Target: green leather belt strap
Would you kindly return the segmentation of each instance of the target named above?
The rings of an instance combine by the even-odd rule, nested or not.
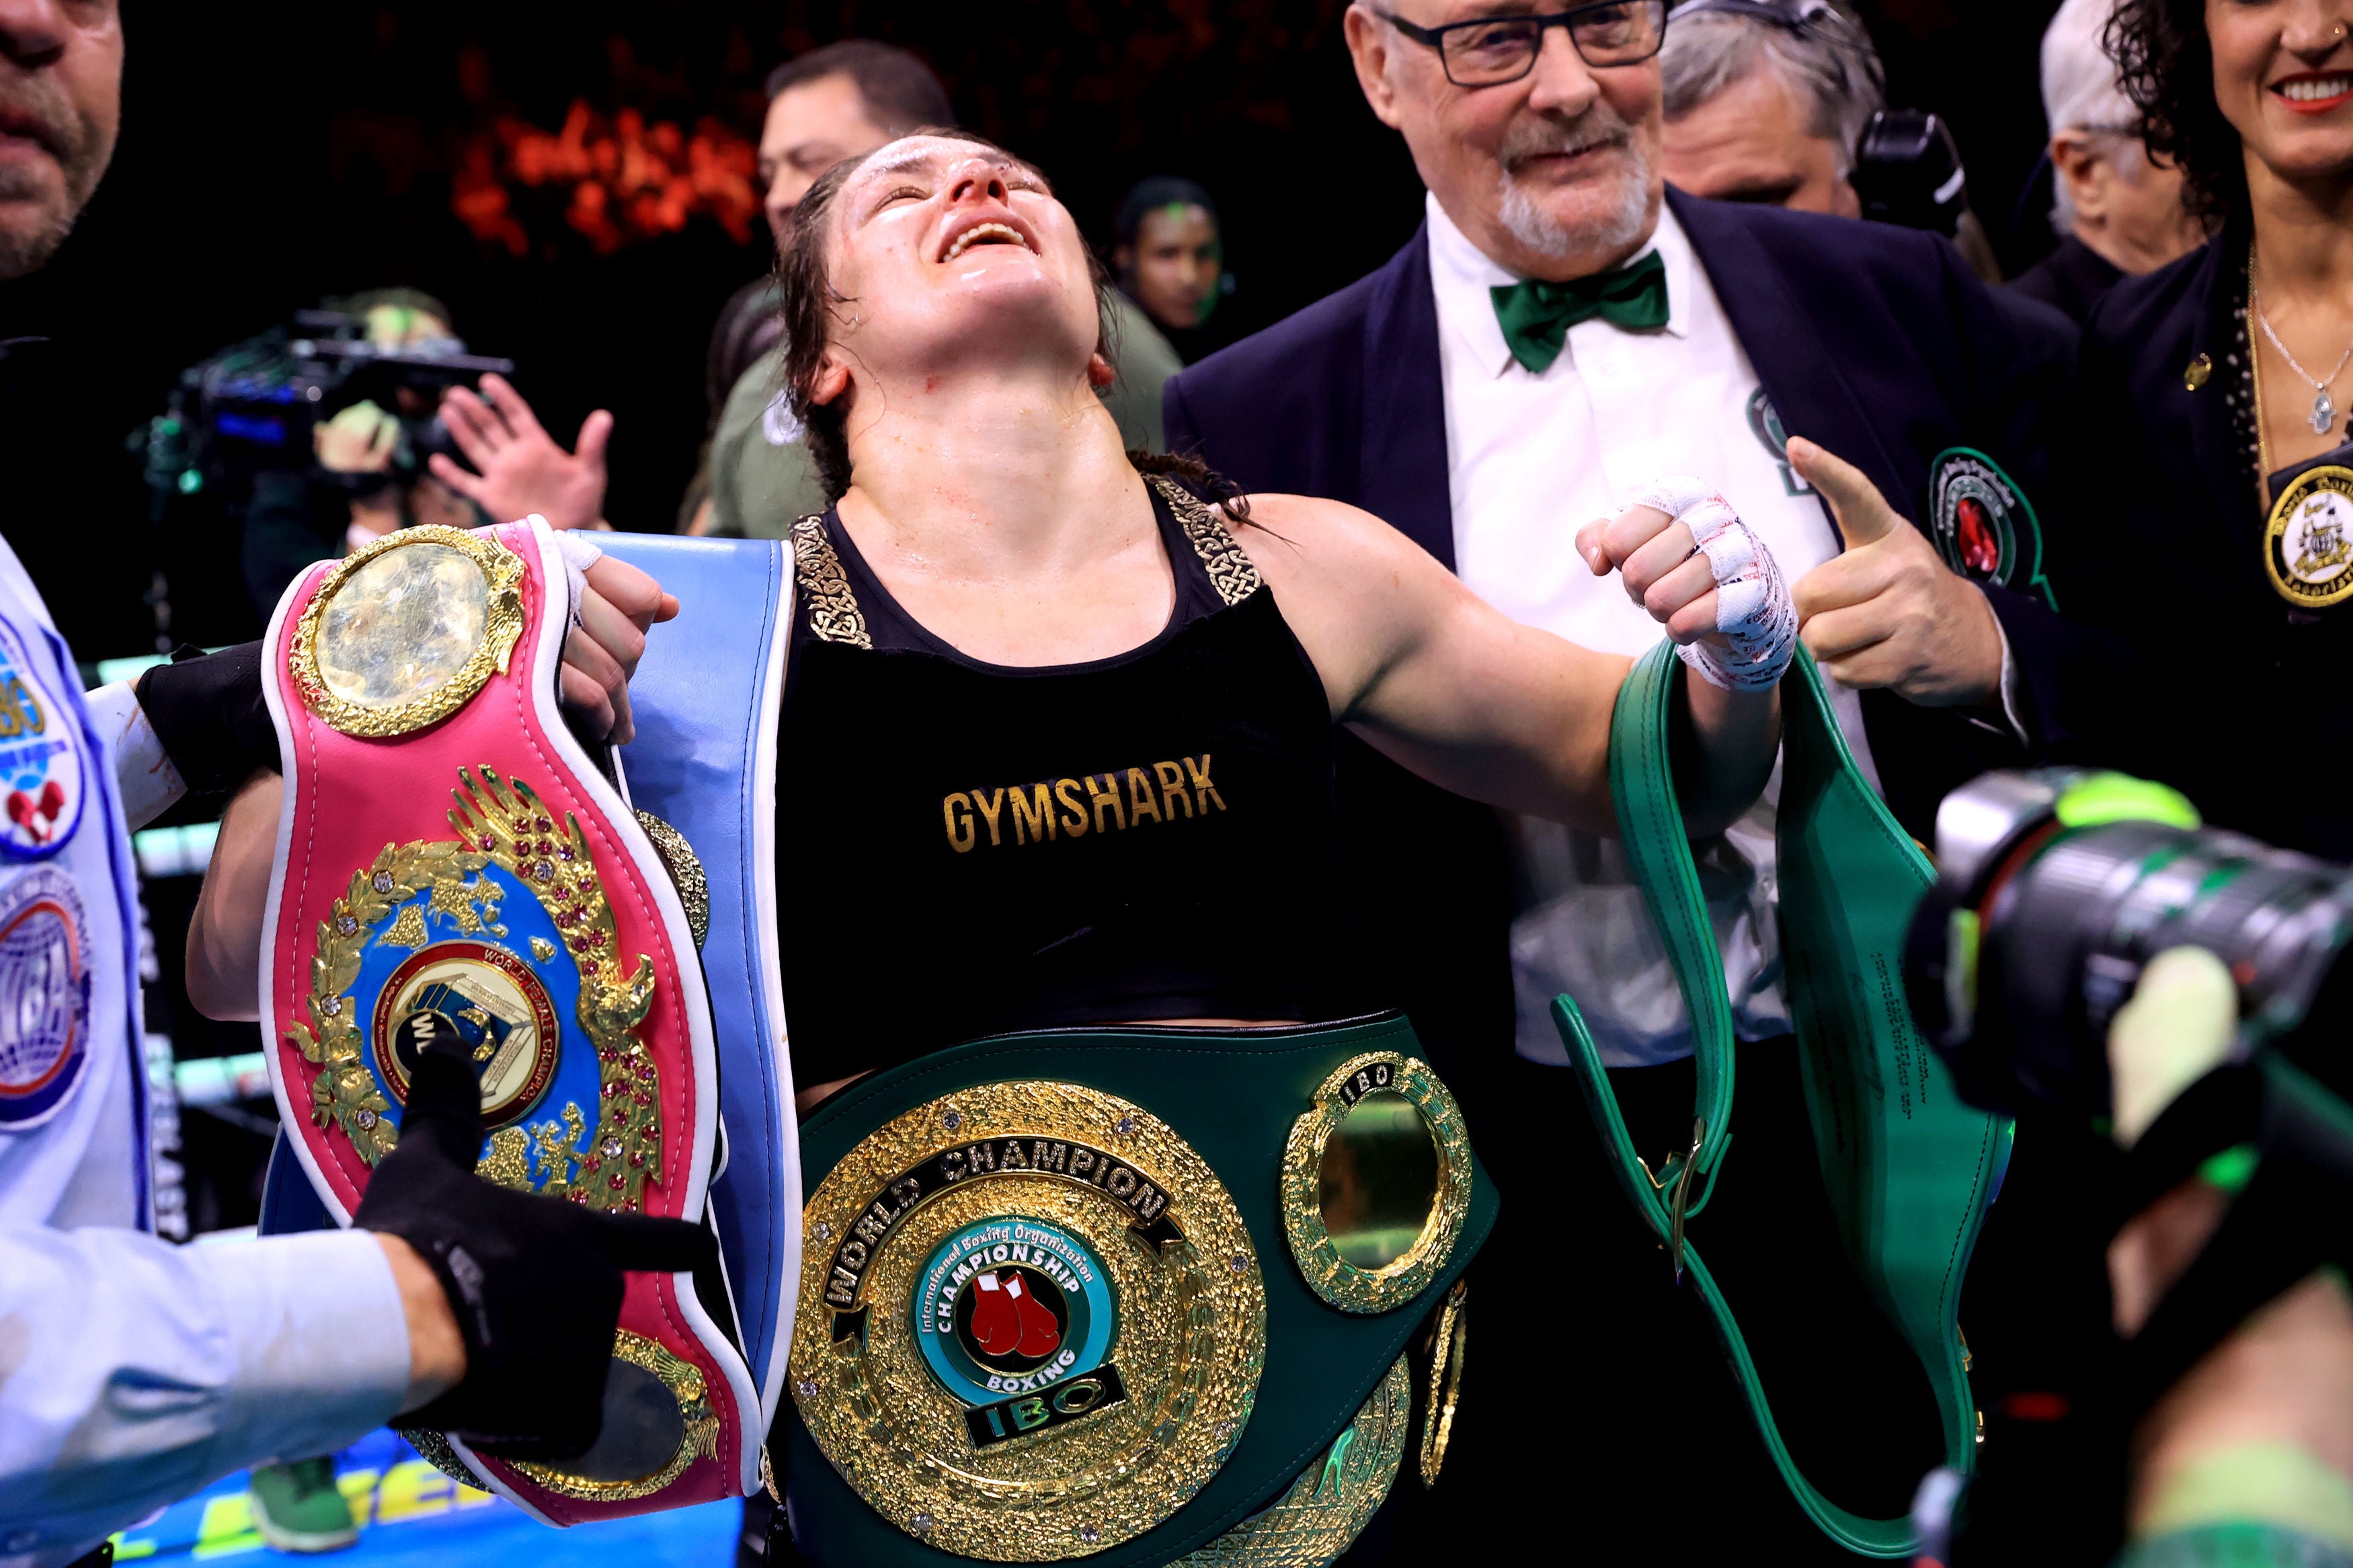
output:
[[[1937,1400],[1947,1466],[1966,1474],[1973,1468],[1977,1427],[1956,1316],[1967,1261],[2009,1151],[2008,1122],[1965,1106],[1909,1017],[1899,960],[1913,906],[1934,879],[1931,868],[1854,765],[1810,656],[1801,648],[1782,683],[1784,741],[1778,834],[1780,932],[1813,1137],[1847,1255],[1872,1297],[1919,1360]],[[1621,834],[1692,1018],[1698,1079],[1694,1140],[1653,1173],[1636,1152],[1597,1048],[1571,997],[1556,998],[1554,1015],[1624,1191],[1698,1288],[1770,1455],[1801,1508],[1835,1542],[1867,1557],[1908,1557],[1918,1544],[1908,1519],[1866,1519],[1836,1506],[1807,1480],[1787,1450],[1729,1302],[1683,1232],[1711,1190],[1730,1137],[1735,1047],[1728,995],[1673,788],[1668,752],[1669,714],[1677,664],[1664,642],[1638,662],[1619,695],[1612,727],[1610,777]]]
[[[1138,1538],[1082,1555],[1092,1568],[1149,1568],[1204,1547],[1275,1500],[1352,1421],[1491,1232],[1499,1205],[1494,1187],[1472,1156],[1467,1209],[1448,1258],[1412,1295],[1377,1313],[1341,1312],[1315,1296],[1294,1262],[1281,1206],[1287,1131],[1335,1069],[1364,1052],[1390,1051],[1417,1059],[1424,1055],[1405,1018],[1390,1015],[1329,1025],[1246,1030],[1128,1026],[1048,1030],[970,1042],[868,1077],[831,1099],[800,1128],[803,1165],[809,1191],[876,1127],[939,1096],[981,1084],[1044,1080],[1082,1085],[1142,1106],[1181,1135],[1218,1173],[1252,1237],[1266,1292],[1265,1362],[1253,1410],[1233,1455],[1183,1510]],[[948,1568],[970,1561],[913,1540],[861,1500],[827,1462],[787,1399],[769,1442],[782,1463],[796,1536],[822,1563],[870,1568]],[[1015,1510],[1004,1521],[1008,1533],[1038,1527]]]

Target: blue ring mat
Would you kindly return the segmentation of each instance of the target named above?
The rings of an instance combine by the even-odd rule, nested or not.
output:
[[[339,1481],[362,1528],[356,1546],[316,1558],[280,1559],[252,1528],[243,1471],[116,1537],[116,1563],[207,1561],[237,1556],[383,1568],[571,1568],[586,1560],[626,1562],[633,1568],[724,1568],[733,1561],[744,1507],[732,1500],[564,1530],[543,1526],[503,1500],[456,1485],[425,1462],[396,1433],[379,1429],[335,1457]]]

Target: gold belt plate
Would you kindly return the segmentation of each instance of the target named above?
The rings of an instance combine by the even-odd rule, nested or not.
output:
[[[1204,1548],[1176,1561],[1169,1568],[1325,1568],[1354,1542],[1390,1492],[1407,1445],[1412,1398],[1408,1362],[1402,1357],[1394,1363],[1350,1424],[1272,1506],[1238,1525]]]
[[[863,1500],[909,1535],[951,1553],[999,1563],[1081,1558],[1134,1539],[1174,1515],[1215,1475],[1241,1437],[1265,1363],[1265,1297],[1256,1249],[1229,1193],[1206,1161],[1167,1125],[1131,1102],[1071,1083],[1029,1081],[976,1086],[908,1110],[863,1140],[821,1183],[805,1210],[805,1253],[788,1375],[798,1414],[818,1448]]]

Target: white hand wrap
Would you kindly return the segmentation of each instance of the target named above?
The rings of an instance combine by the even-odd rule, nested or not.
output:
[[[1731,644],[1727,651],[1702,640],[1678,647],[1678,656],[1704,679],[1722,689],[1750,691],[1769,689],[1778,683],[1793,657],[1798,628],[1792,598],[1771,553],[1722,497],[1694,478],[1676,477],[1653,482],[1633,503],[1654,508],[1686,524],[1699,551],[1707,556],[1717,587],[1716,629]]]
[[[534,513],[527,520],[553,532],[554,542],[565,562],[568,584],[571,618],[576,623],[586,589],[586,572],[603,557],[604,551],[576,530],[555,530],[539,514]]]

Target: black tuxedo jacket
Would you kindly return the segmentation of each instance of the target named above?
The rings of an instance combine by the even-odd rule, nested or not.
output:
[[[1865,471],[1900,511],[1927,527],[1931,471],[1940,455],[1962,447],[1989,456],[2038,509],[2052,481],[2048,426],[2072,376],[2075,332],[2055,310],[1984,288],[1942,238],[1888,226],[1696,199],[1671,188],[1667,195],[1788,433],[1815,440]],[[1163,394],[1169,449],[1198,454],[1244,489],[1339,499],[1381,516],[1451,568],[1453,542],[1435,300],[1424,231],[1377,272],[1180,374]],[[1358,952],[1368,969],[1360,998],[1405,1005],[1441,1048],[1510,1025],[1504,859],[1493,818],[1408,777],[1353,741],[1345,750],[1339,787]],[[2014,742],[1956,712],[1922,710],[1885,692],[1863,694],[1871,747],[1891,805],[1915,837],[1931,840],[1935,806],[1947,790],[1985,769],[2024,760]],[[2069,637],[2031,586],[2040,543],[2021,517],[2020,546],[2004,563],[2011,582],[1987,584],[2031,693],[2038,666],[2066,656]],[[1583,520],[1563,518],[1562,549]]]
[[[2353,859],[2353,811],[2339,782],[2353,747],[2353,704],[2343,697],[2344,674],[2353,658],[2353,599],[2327,606],[2293,605],[2271,585],[2245,366],[2247,228],[2234,222],[2208,245],[2163,269],[2120,281],[2094,306],[2084,328],[2077,437],[2062,456],[2060,498],[2070,521],[2051,571],[2061,607],[2084,626],[2078,666],[2042,672],[2051,688],[2037,698],[2059,757],[2128,768],[2182,788],[2210,822],[2334,860]],[[2264,394],[2306,407],[2311,394],[2274,373]],[[2353,465],[2353,444],[2320,460]]]

